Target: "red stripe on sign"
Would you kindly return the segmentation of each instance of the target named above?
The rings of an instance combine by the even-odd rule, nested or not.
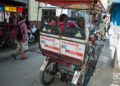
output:
[[[66,52],[71,54],[76,55],[82,57],[83,57],[83,54],[78,52],[75,52],[70,50],[66,50]]]
[[[59,50],[59,48],[52,46],[45,44],[45,47],[56,50]]]

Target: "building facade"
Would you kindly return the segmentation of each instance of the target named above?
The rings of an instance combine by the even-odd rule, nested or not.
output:
[[[28,11],[27,13],[28,0],[0,0],[0,47],[1,45],[4,49],[6,46],[6,48],[10,47],[14,47],[14,42],[13,38],[11,34],[13,29],[14,29],[17,24],[18,19],[19,21],[19,16],[22,15],[26,15],[27,18]]]

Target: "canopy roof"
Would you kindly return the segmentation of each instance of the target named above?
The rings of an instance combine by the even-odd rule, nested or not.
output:
[[[51,4],[59,6],[63,6],[67,4],[79,4],[77,3],[82,4],[88,4],[94,2],[94,0],[35,0],[37,1]],[[96,3],[98,0],[95,0]]]
[[[95,10],[102,10],[103,11],[104,10],[102,5],[99,0],[35,0],[37,1],[49,4],[57,6],[64,8],[68,8],[77,9],[92,9],[94,5]]]

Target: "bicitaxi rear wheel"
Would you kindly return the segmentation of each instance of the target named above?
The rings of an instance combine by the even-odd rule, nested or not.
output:
[[[47,85],[52,83],[54,80],[55,76],[57,72],[57,63],[51,62],[49,62],[45,68],[42,74],[41,80],[43,84]]]

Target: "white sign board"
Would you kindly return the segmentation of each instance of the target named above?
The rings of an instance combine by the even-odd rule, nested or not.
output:
[[[58,39],[44,36],[40,36],[40,42],[42,49],[43,49],[57,53],[60,53],[60,44]]]
[[[61,40],[61,54],[75,58],[81,60],[83,60],[84,56],[85,49],[85,45],[83,44],[71,42],[63,40]]]

